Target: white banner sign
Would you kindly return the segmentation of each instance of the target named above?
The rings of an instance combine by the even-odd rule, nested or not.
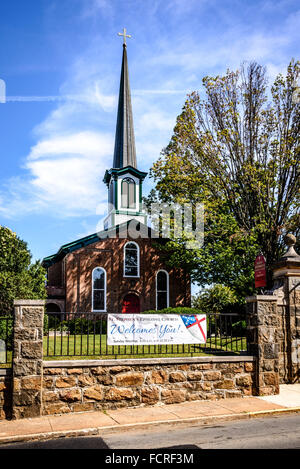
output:
[[[167,344],[193,344],[206,342],[207,332],[206,316],[204,315],[145,314],[108,314],[107,337],[107,345],[144,345]]]

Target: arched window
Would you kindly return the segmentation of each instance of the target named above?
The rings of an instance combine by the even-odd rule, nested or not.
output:
[[[92,310],[97,312],[101,312],[106,311],[106,272],[102,267],[98,267],[93,270],[92,277]]]
[[[159,310],[169,307],[169,275],[166,271],[162,270],[161,270],[157,272],[156,279],[156,309]]]
[[[122,180],[121,189],[121,204],[122,208],[132,208],[132,209],[136,208],[136,194],[135,183],[133,179],[128,177],[127,177]]]
[[[124,276],[127,277],[139,277],[140,273],[139,251],[139,247],[136,243],[132,242],[129,242],[125,245],[124,250]]]

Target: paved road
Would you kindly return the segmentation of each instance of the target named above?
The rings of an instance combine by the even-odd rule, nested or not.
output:
[[[37,449],[41,448],[54,449],[155,449],[169,448],[232,449],[300,449],[300,415],[281,416],[229,422],[213,426],[203,426],[197,425],[185,427],[163,428],[158,428],[140,432],[124,432],[103,437],[87,437],[60,439],[41,442],[33,442],[13,444],[1,446],[0,449],[10,448],[19,449]]]
[[[228,422],[219,424],[214,426],[201,426],[197,425],[190,427],[169,429],[163,432],[155,431],[130,434],[121,434],[105,437],[105,441],[109,447],[114,449],[123,448],[143,448],[147,449],[154,448],[160,448],[181,445],[194,445],[199,448],[204,449],[287,449],[297,448],[300,449],[300,414],[296,415],[272,417]]]

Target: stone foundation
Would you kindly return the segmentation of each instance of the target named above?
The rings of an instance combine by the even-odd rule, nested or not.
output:
[[[167,359],[120,360],[114,363],[110,360],[66,362],[44,362],[43,390],[42,395],[42,415],[75,412],[101,410],[124,407],[171,404],[195,400],[215,400],[225,398],[249,396],[256,392],[253,388],[255,370],[255,362],[253,357],[199,357],[201,358]]]

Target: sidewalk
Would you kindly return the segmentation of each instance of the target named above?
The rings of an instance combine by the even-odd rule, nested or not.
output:
[[[210,424],[222,421],[242,419],[294,412],[300,412],[300,384],[293,385],[281,385],[280,394],[276,396],[236,398],[232,399],[224,399],[217,401],[199,401],[153,407],[131,408],[93,412],[89,412],[51,416],[45,416],[32,419],[26,419],[11,421],[0,421],[0,444],[33,440],[44,440],[62,437],[97,435],[103,436],[113,432],[148,429],[160,425],[167,425]]]

